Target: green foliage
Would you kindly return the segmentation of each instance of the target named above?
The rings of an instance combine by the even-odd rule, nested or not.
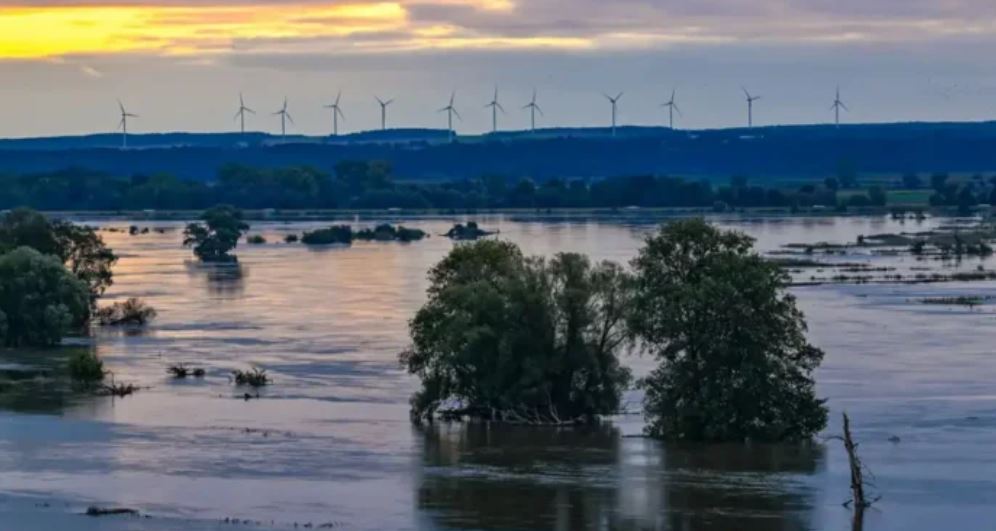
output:
[[[289,234],[285,236],[284,241],[289,244],[298,242],[300,237],[296,234]]]
[[[224,262],[237,260],[229,252],[235,248],[243,234],[249,230],[249,225],[243,221],[242,211],[227,205],[220,205],[212,208],[204,212],[201,217],[202,223],[192,223],[185,228],[183,246],[193,246],[194,254],[204,262]]]
[[[765,441],[802,440],[812,436],[826,425],[827,412],[823,402],[815,397],[812,373],[822,360],[823,352],[806,342],[806,325],[792,295],[785,292],[787,277],[778,266],[765,260],[752,250],[753,240],[741,233],[718,230],[701,220],[685,220],[665,225],[648,241],[632,264],[637,278],[630,328],[661,363],[642,383],[646,390],[645,406],[650,436],[671,440],[714,441],[760,440]]]
[[[389,224],[381,224],[372,229],[365,229],[356,233],[354,237],[359,240],[394,241],[408,242],[421,240],[427,235],[423,230],[408,228],[401,226],[395,227]]]
[[[266,244],[267,240],[261,235],[252,235],[247,238],[247,244],[257,245]]]
[[[68,370],[70,378],[74,381],[84,383],[90,383],[102,381],[107,373],[104,369],[103,363],[93,352],[80,352],[70,358],[68,365]]]
[[[409,324],[413,345],[400,359],[409,372],[420,377],[423,387],[412,399],[413,418],[431,418],[438,411],[451,405],[472,416],[502,421],[541,423],[576,422],[615,412],[631,374],[618,362],[617,351],[625,343],[624,316],[629,300],[629,277],[616,265],[607,262],[592,267],[587,258],[576,254],[559,254],[552,261],[524,257],[514,243],[486,240],[458,246],[429,272],[428,301]]]
[[[51,221],[41,214],[29,209],[17,209],[5,215],[0,221],[0,252],[5,252],[21,247],[30,247],[43,254],[56,256],[75,275],[89,286],[92,304],[112,283],[112,268],[118,257],[105,245],[102,239],[92,228],[73,224],[62,220]]]
[[[347,225],[339,225],[308,232],[305,232],[301,238],[302,243],[309,245],[350,244],[353,241],[354,235],[351,227]]]
[[[149,306],[139,299],[135,298],[131,298],[123,302],[118,302],[108,307],[101,308],[95,313],[99,324],[107,326],[132,325],[144,325],[150,320],[154,318],[157,314],[156,310]]]
[[[6,316],[5,334],[0,340],[9,347],[55,345],[76,326],[87,321],[90,310],[90,293],[86,285],[67,270],[56,256],[44,255],[29,247],[21,247],[0,256],[0,312]]]

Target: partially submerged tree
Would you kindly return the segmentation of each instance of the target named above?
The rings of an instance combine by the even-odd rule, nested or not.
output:
[[[112,267],[118,258],[104,243],[102,239],[93,228],[74,224],[63,220],[51,221],[38,212],[28,209],[16,209],[6,214],[0,221],[0,253],[13,250],[19,247],[30,247],[43,254],[57,256],[68,269],[88,286],[92,305],[112,283]]]
[[[649,435],[670,440],[715,441],[761,440],[766,441],[802,440],[810,437],[826,425],[828,415],[823,401],[815,397],[812,373],[822,360],[823,352],[806,341],[806,324],[793,296],[785,291],[788,280],[784,271],[752,251],[753,239],[741,233],[716,229],[700,219],[671,222],[650,238],[633,263],[637,281],[630,327],[645,347],[659,359],[660,365],[643,381]]]
[[[249,226],[243,219],[242,211],[230,206],[222,205],[211,208],[204,212],[201,217],[202,223],[194,223],[188,224],[184,231],[183,246],[192,246],[195,255],[204,262],[230,262],[238,259],[228,253],[237,246],[240,237],[249,230]]]
[[[77,278],[66,269],[56,256],[42,254],[36,250],[28,247],[21,247],[0,256],[0,317],[0,331],[4,332],[0,339],[8,347],[55,345],[76,326],[86,321],[90,311],[90,293],[85,283]]]
[[[422,379],[422,387],[411,400],[414,419],[430,419],[438,412],[454,412],[488,420],[533,423],[569,423],[593,420],[596,415],[614,413],[619,407],[620,395],[630,380],[630,372],[619,364],[617,352],[626,339],[624,314],[628,303],[628,276],[617,266],[606,262],[593,267],[584,256],[564,253],[549,261],[524,257],[514,243],[486,240],[458,246],[430,271],[429,299],[409,324],[413,346],[400,357],[405,368]]]

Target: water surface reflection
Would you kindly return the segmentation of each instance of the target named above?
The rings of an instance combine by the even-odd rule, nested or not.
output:
[[[579,430],[492,426],[484,423],[465,424],[442,424],[418,429],[423,447],[423,467],[416,498],[418,506],[440,529],[603,530],[686,530],[693,531],[801,529],[809,527],[815,497],[806,482],[823,467],[823,446],[725,445],[698,447],[677,445],[667,446],[647,439],[621,437],[618,429],[608,425]]]

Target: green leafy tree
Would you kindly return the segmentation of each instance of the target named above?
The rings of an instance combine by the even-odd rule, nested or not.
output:
[[[440,409],[457,409],[468,415],[499,421],[546,423],[579,422],[618,410],[620,395],[630,380],[630,372],[620,365],[616,353],[627,339],[624,317],[629,300],[629,277],[616,265],[607,262],[592,267],[587,258],[576,254],[562,254],[549,261],[524,257],[514,244],[500,241],[481,241],[458,246],[430,271],[429,299],[410,323],[413,346],[400,357],[408,371],[421,377],[422,387],[412,399],[413,418],[431,418]]]
[[[0,218],[0,252],[12,250],[21,247],[30,247],[43,254],[57,256],[68,269],[88,286],[91,296],[91,305],[97,300],[113,282],[112,268],[118,258],[106,245],[93,228],[79,225],[60,220],[51,221],[38,212],[28,209],[17,209]]]
[[[249,225],[244,221],[242,211],[227,205],[220,205],[212,208],[204,212],[201,217],[202,223],[194,223],[188,224],[184,231],[183,246],[192,246],[195,255],[204,262],[221,262],[236,261],[235,257],[228,253],[237,246],[239,240],[249,229]]]
[[[0,325],[0,330],[4,331],[1,342],[8,347],[55,345],[78,324],[86,321],[90,311],[90,293],[85,283],[70,273],[55,255],[45,255],[29,247],[21,247],[0,256],[0,315],[4,316],[5,325]]]
[[[648,434],[661,439],[701,441],[778,441],[807,439],[826,425],[827,412],[823,401],[816,398],[812,373],[822,360],[823,352],[806,341],[806,324],[793,296],[785,291],[787,277],[778,266],[767,261],[752,250],[753,239],[740,233],[718,230],[700,219],[670,223],[649,239],[632,264],[637,277],[630,328],[661,364],[643,381]]]

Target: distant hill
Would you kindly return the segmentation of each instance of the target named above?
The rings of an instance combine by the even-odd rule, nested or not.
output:
[[[169,173],[188,179],[210,180],[221,165],[234,162],[264,167],[307,165],[330,171],[341,160],[386,160],[393,164],[400,179],[449,180],[490,174],[541,179],[583,177],[592,178],[642,174],[663,174],[724,179],[736,174],[769,179],[824,177],[845,170],[863,173],[946,172],[996,172],[996,122],[971,123],[920,123],[786,126],[686,131],[652,127],[619,127],[615,138],[607,128],[560,128],[459,137],[451,144],[444,129],[396,129],[364,132],[334,137],[289,136],[285,139],[262,133],[175,133],[128,135],[129,149],[120,149],[121,137],[117,134],[0,140],[0,172],[19,173],[45,172],[75,166],[118,175]]]

